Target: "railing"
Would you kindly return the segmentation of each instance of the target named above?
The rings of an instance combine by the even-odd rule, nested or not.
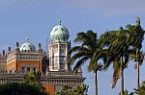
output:
[[[41,84],[45,84],[45,83],[49,84],[60,85],[65,85],[63,84],[68,85],[73,85],[83,83],[81,82],[85,79],[81,76],[75,75],[74,73],[70,72],[71,73],[59,72],[50,72],[48,73],[52,75],[47,76],[49,75],[45,76],[47,75],[42,75],[40,81]],[[0,74],[0,84],[8,83],[19,82],[24,82],[24,79],[23,78],[24,74]],[[54,75],[56,74],[61,74],[59,75]],[[63,75],[64,73],[65,75],[65,76]]]
[[[67,76],[80,77],[82,77],[82,74],[78,73],[75,73],[71,71],[66,72],[60,71],[55,72],[54,70],[54,72],[52,71],[48,72],[47,72],[46,76],[49,76],[47,77],[52,76],[56,76],[54,77],[59,76],[57,77],[62,76],[64,76],[62,77]]]

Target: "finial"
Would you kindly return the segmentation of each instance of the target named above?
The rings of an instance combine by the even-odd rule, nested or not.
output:
[[[11,51],[11,47],[9,45],[8,50],[9,51]]]
[[[60,18],[58,21],[60,26],[62,22]]]
[[[19,42],[16,42],[16,46],[18,49],[19,45]]]
[[[3,56],[5,56],[5,50],[2,51]]]
[[[40,50],[41,48],[41,43],[38,43],[38,46]]]
[[[29,42],[29,37],[26,37],[26,41]]]

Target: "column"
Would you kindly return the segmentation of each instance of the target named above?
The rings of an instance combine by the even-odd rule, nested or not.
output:
[[[60,43],[58,43],[58,70],[60,70]]]
[[[68,60],[68,43],[66,43],[65,46],[65,60],[64,67],[65,65],[65,70],[68,70],[68,62],[67,64]]]

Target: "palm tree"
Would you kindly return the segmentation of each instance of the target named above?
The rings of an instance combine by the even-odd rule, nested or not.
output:
[[[73,62],[77,61],[74,67],[74,70],[79,67],[86,62],[88,62],[89,63],[88,68],[88,70],[93,71],[94,75],[95,88],[94,86],[95,89],[94,92],[95,90],[95,95],[98,95],[98,83],[97,79],[98,75],[97,74],[100,69],[101,71],[102,65],[98,63],[98,60],[102,58],[103,58],[104,54],[105,54],[104,51],[99,45],[97,37],[97,34],[90,30],[86,31],[88,32],[79,32],[77,35],[77,36],[74,41],[77,42],[78,42],[82,45],[78,46],[74,46],[69,52],[71,54],[73,54],[71,58],[70,63],[75,63]]]
[[[141,51],[142,45],[142,44],[144,37],[145,32],[142,28],[140,24],[140,18],[138,17],[136,21],[136,25],[127,25],[127,29],[129,33],[130,37],[129,36],[130,40],[129,38],[130,43],[130,47],[131,45],[135,50],[134,56],[135,54],[134,58],[136,63],[137,75],[137,89],[141,88],[140,87],[140,66],[143,62],[143,55]]]
[[[128,38],[128,34],[126,30],[124,30],[121,26],[120,30],[112,31],[107,32],[100,37],[100,41],[102,42],[104,46],[106,46],[108,50],[107,55],[107,60],[105,65],[105,69],[109,67],[111,63],[112,64],[113,64],[114,71],[113,75],[112,88],[114,88],[119,78],[121,78],[121,95],[123,95],[124,91],[124,70],[127,66],[129,59],[129,55],[131,51],[132,53],[132,50],[129,50]]]

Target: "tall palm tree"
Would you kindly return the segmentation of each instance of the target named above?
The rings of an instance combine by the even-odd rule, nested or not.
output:
[[[129,33],[130,37],[129,36],[130,40],[129,38],[130,43],[130,47],[131,45],[135,50],[134,56],[135,54],[134,58],[136,63],[137,75],[137,89],[141,88],[140,87],[140,66],[143,62],[143,55],[141,51],[142,45],[142,44],[144,37],[145,32],[142,28],[140,24],[140,18],[138,17],[136,21],[136,25],[127,25],[127,29]]]
[[[74,67],[74,69],[78,68],[79,67],[86,62],[90,63],[89,64],[88,67],[88,70],[93,71],[94,75],[95,88],[94,86],[95,89],[94,92],[95,90],[95,95],[98,95],[98,82],[97,80],[98,74],[97,74],[100,69],[101,71],[102,65],[98,63],[98,60],[102,58],[103,58],[104,54],[105,54],[101,47],[99,45],[97,37],[97,34],[90,30],[86,31],[88,32],[79,32],[76,37],[74,41],[77,42],[81,43],[80,44],[79,46],[75,46],[71,49],[69,53],[72,54],[73,54],[71,58],[70,63],[74,63],[76,60],[76,63]]]
[[[113,75],[112,88],[114,88],[119,78],[121,78],[121,95],[123,95],[124,91],[124,70],[127,66],[127,64],[129,60],[129,55],[131,51],[132,53],[132,50],[129,50],[128,38],[128,34],[126,30],[124,30],[121,26],[120,30],[112,31],[107,32],[100,37],[100,39],[105,47],[106,45],[108,50],[107,55],[107,61],[105,65],[105,68],[107,68],[111,65],[109,64],[113,64],[114,71]],[[109,40],[104,40],[107,38]]]

